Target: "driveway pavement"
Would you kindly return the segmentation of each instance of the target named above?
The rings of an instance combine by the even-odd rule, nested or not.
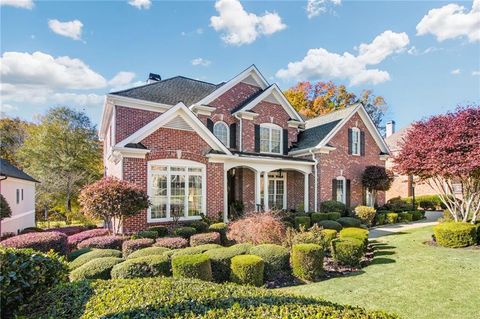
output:
[[[443,216],[443,211],[435,211],[431,212],[429,211],[425,213],[426,219],[419,221],[409,223],[405,223],[389,225],[384,225],[370,229],[369,236],[370,239],[389,235],[405,231],[411,229],[417,228],[434,225],[438,224],[438,219]]]

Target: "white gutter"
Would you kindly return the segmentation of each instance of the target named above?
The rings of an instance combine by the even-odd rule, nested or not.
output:
[[[318,211],[318,166],[318,161],[315,156],[311,148],[309,151],[310,155],[311,154],[315,164],[314,167],[314,203],[315,211]]]

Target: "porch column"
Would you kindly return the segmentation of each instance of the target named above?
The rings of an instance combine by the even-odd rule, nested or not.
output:
[[[268,201],[268,172],[264,171],[263,173],[264,175],[264,211],[268,211],[269,210]]]
[[[308,173],[304,173],[304,208],[305,212],[308,212],[309,210],[309,175]]]
[[[224,192],[223,196],[224,200],[224,205],[223,220],[225,223],[228,222],[228,170],[226,169],[224,169],[224,184],[223,182]]]
[[[255,170],[255,204],[256,204],[255,208],[258,212],[261,202],[261,172],[257,170],[256,172]]]

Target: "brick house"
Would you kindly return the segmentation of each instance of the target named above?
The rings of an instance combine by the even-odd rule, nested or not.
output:
[[[276,209],[318,210],[321,201],[336,199],[351,207],[373,200],[364,191],[359,177],[367,165],[384,165],[389,150],[361,103],[345,109],[306,121],[293,109],[276,84],[269,84],[254,65],[225,83],[213,84],[179,76],[163,80],[157,76],[147,85],[108,94],[105,101],[99,134],[104,143],[105,175],[127,180],[139,185],[148,192],[152,205],[149,209],[124,221],[124,231],[135,231],[154,224],[169,222],[172,215],[180,215],[183,221],[199,219],[201,214],[216,216],[220,213],[227,222],[232,203],[237,201],[243,203],[245,211]],[[384,194],[379,194],[378,203],[384,203]]]

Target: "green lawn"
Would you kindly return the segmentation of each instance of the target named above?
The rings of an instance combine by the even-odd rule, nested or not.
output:
[[[442,318],[455,319],[480,318],[480,249],[450,249],[425,245],[423,242],[429,239],[432,233],[432,227],[424,227],[399,234],[382,237],[375,239],[376,250],[375,257],[372,263],[360,272],[348,276],[331,279],[316,283],[282,289],[295,293],[310,296],[318,296],[337,303],[357,305],[370,309],[381,309],[399,314],[402,318]]]

